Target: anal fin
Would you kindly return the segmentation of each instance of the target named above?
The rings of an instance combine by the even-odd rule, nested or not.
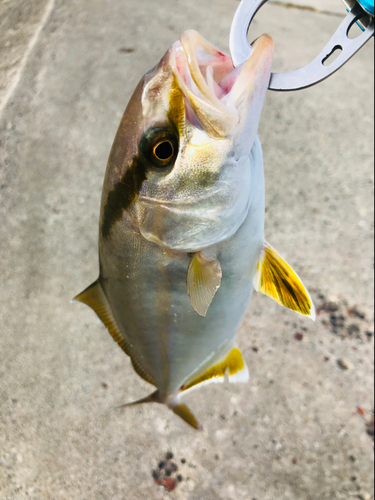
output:
[[[264,242],[261,257],[258,263],[257,273],[254,282],[254,289],[272,298],[280,304],[298,313],[309,317],[314,320],[316,317],[315,308],[311,297],[298,276],[293,270],[267,242]]]
[[[188,267],[186,281],[187,279],[187,290],[192,306],[199,315],[206,316],[209,307],[215,295],[221,284],[222,274],[220,263],[216,258],[212,259],[207,258],[201,251],[193,255]]]
[[[230,383],[244,383],[249,381],[249,373],[248,368],[243,358],[240,350],[236,347],[232,347],[230,351],[223,357],[215,360],[209,367],[205,367],[199,372],[194,374],[185,384],[181,389],[181,391],[185,392],[193,388],[211,383],[222,383],[227,376]]]
[[[82,292],[73,299],[75,301],[82,302],[91,308],[97,315],[106,327],[112,337],[115,341],[130,358],[134,369],[138,375],[146,381],[155,386],[155,380],[145,371],[140,362],[133,352],[130,345],[124,337],[117,325],[109,304],[101,285],[99,279]]]

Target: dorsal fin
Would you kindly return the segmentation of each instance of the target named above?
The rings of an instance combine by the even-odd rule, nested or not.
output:
[[[234,347],[232,342],[230,350],[226,355],[214,358],[208,367],[206,366],[202,369],[194,373],[181,389],[182,393],[203,384],[216,383],[220,383],[224,382],[226,375],[230,383],[243,382],[247,382],[249,379],[249,372],[240,350],[236,347]]]
[[[254,289],[272,298],[282,305],[298,313],[309,317],[315,321],[316,315],[314,305],[312,299],[298,276],[293,270],[267,242],[264,242],[261,256],[257,268],[257,273],[254,282]]]
[[[81,302],[90,307],[104,324],[115,341],[131,359],[133,367],[137,374],[146,381],[155,386],[155,382],[152,376],[147,373],[138,359],[132,351],[130,344],[127,341],[122,334],[116,323],[107,299],[101,286],[99,279],[74,298],[73,300]]]
[[[216,258],[210,259],[206,258],[202,252],[198,252],[193,255],[191,259],[188,267],[186,279],[187,281],[187,290],[192,306],[199,315],[206,316],[209,307],[215,295],[221,284],[222,274],[220,263]]]

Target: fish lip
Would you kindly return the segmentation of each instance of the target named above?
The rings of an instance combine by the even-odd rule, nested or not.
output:
[[[188,30],[181,36],[179,42],[173,47],[178,48],[178,43],[183,50],[185,57],[186,70],[189,70],[190,75],[196,88],[205,99],[219,109],[226,110],[219,98],[220,94],[224,95],[224,90],[219,87],[220,81],[230,73],[234,68],[232,60],[230,56],[222,52],[203,38],[194,30]],[[213,80],[209,85],[207,70],[211,75]],[[202,74],[204,69],[206,70],[206,75]],[[208,69],[211,68],[212,72]]]
[[[185,112],[187,121],[197,128],[205,131],[210,137],[217,139],[226,136],[238,120],[236,110],[230,109],[223,104],[220,99],[224,92],[219,88],[218,81],[233,70],[233,66],[230,56],[222,53],[193,30],[189,30],[182,35],[180,39],[172,46],[171,55],[171,66],[179,87],[185,98]],[[206,73],[206,77],[201,73],[204,69]],[[221,63],[224,68],[219,68]],[[205,60],[202,54],[207,56]],[[201,57],[197,58],[199,52]]]
[[[230,56],[220,51],[193,30],[189,30],[182,35],[179,41],[172,46],[171,55],[171,64],[179,86],[185,97],[185,107],[188,120],[193,124],[197,123],[212,137],[216,139],[229,135],[236,125],[240,122],[244,107],[251,108],[251,96],[259,94],[259,89],[268,88],[270,76],[274,45],[272,38],[267,35],[260,36],[253,45],[253,50],[248,60],[235,69]],[[249,105],[243,106],[245,100]],[[248,97],[243,99],[244,92]]]

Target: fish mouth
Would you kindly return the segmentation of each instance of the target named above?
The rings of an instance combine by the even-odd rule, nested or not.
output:
[[[253,45],[251,56],[241,65],[234,69],[231,56],[220,51],[193,30],[187,30],[172,47],[172,68],[185,99],[186,117],[190,123],[198,128],[204,129],[209,136],[215,139],[219,139],[228,136],[241,123],[245,120],[254,106],[256,110],[255,122],[257,127],[270,79],[274,45],[273,40],[267,35],[262,35]]]

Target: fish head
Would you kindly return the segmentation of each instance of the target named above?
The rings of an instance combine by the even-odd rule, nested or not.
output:
[[[103,194],[102,228],[104,236],[108,235],[114,222],[120,222],[124,218],[140,231],[143,237],[167,249],[186,252],[199,251],[226,239],[236,232],[246,217],[250,205],[251,169],[249,156],[255,140],[261,113],[269,83],[273,53],[273,40],[265,34],[254,43],[252,53],[247,61],[235,69],[230,56],[221,52],[194,31],[188,30],[168,51],[157,66],[143,77],[128,105],[113,145],[109,160]]]

